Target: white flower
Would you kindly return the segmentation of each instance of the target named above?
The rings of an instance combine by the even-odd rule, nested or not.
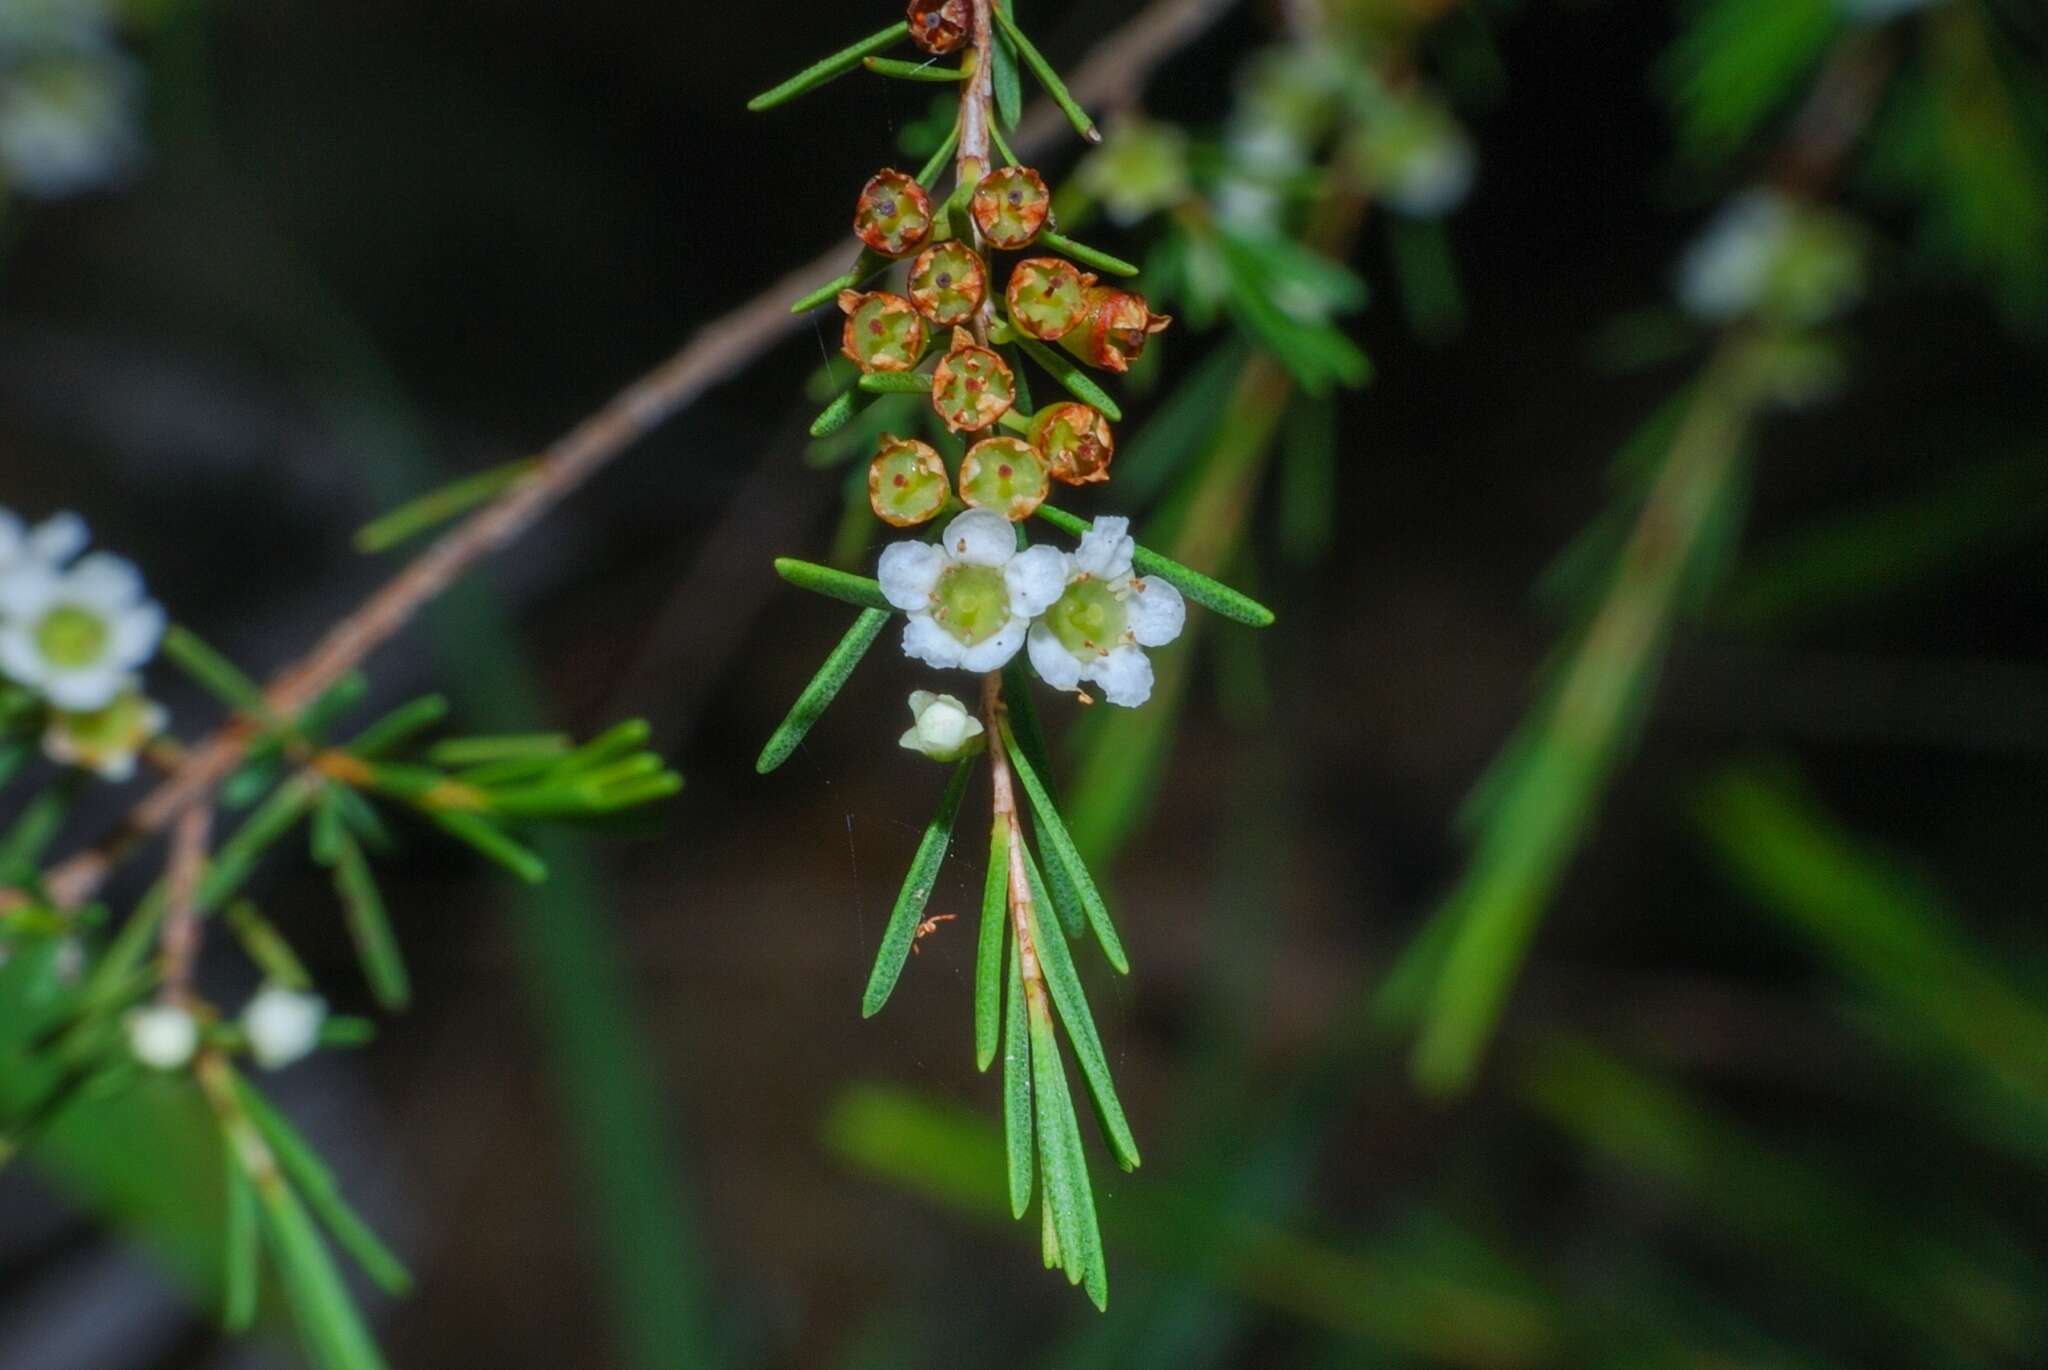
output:
[[[76,556],[86,545],[88,534],[84,523],[76,514],[67,512],[58,514],[31,529],[12,511],[0,507],[0,577],[5,577],[20,568],[33,566],[54,569]]]
[[[43,750],[52,761],[93,771],[105,779],[121,783],[133,777],[141,749],[164,729],[169,717],[163,707],[140,693],[139,684],[133,677],[125,681],[113,700],[101,709],[76,712],[53,709],[44,733]]]
[[[138,79],[132,64],[117,52],[87,49],[76,53],[46,57],[18,67],[0,77],[0,172],[31,197],[58,198],[105,185],[119,178],[140,156],[141,142],[136,111]]]
[[[1837,8],[1852,19],[1874,24],[1884,22],[1922,8],[1926,8],[1931,0],[1838,0]]]
[[[1751,190],[1731,200],[1688,248],[1679,266],[1678,297],[1686,311],[1703,322],[1727,322],[1748,313],[1761,301],[1771,275],[1792,233],[1793,213],[1790,204],[1776,192]]]
[[[1369,175],[1380,198],[1402,213],[1419,219],[1442,218],[1464,200],[1474,181],[1476,159],[1470,139],[1446,108],[1431,98],[1416,95],[1379,112],[1369,126],[1363,149]]]
[[[1029,631],[1029,657],[1039,675],[1058,690],[1076,690],[1084,680],[1099,684],[1110,703],[1126,707],[1140,706],[1150,697],[1153,681],[1152,665],[1141,648],[1162,646],[1177,638],[1185,623],[1185,604],[1178,590],[1160,578],[1139,578],[1132,575],[1133,540],[1127,535],[1128,519],[1098,516],[1070,559],[1072,570],[1065,590]]]
[[[145,596],[142,580],[132,564],[106,553],[94,553],[64,571],[36,561],[23,561],[0,575],[0,669],[19,684],[36,689],[60,710],[79,712],[103,709],[113,702],[135,670],[153,654],[164,628],[164,611]]]
[[[131,1051],[145,1065],[158,1070],[176,1070],[189,1062],[197,1048],[199,1034],[197,1022],[189,1011],[173,1005],[159,1004],[131,1010],[124,1023]]]
[[[903,641],[904,654],[933,667],[986,672],[1003,667],[1024,643],[1027,625],[1059,597],[1068,578],[1068,558],[1055,548],[1039,545],[1018,552],[1013,524],[993,510],[971,509],[951,520],[937,544],[918,541],[896,542],[883,551],[876,572],[885,598],[909,615]]]
[[[265,1069],[278,1069],[302,1059],[316,1047],[327,1012],[326,1001],[316,994],[270,985],[260,990],[247,1004],[240,1016],[254,1060]]]
[[[956,696],[920,690],[910,693],[909,704],[915,724],[901,736],[900,746],[920,752],[934,761],[950,763],[982,750],[984,727]]]

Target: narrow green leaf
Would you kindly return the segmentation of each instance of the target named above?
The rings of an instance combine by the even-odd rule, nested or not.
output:
[[[165,630],[161,643],[162,654],[194,681],[228,707],[268,720],[271,714],[261,687],[224,656],[182,625],[174,623]]]
[[[1006,940],[1010,947],[1003,1050],[1004,1126],[1010,1204],[1013,1219],[1021,1220],[1029,1210],[1034,1187],[1034,1134],[1030,1042],[1020,960],[1014,935]]]
[[[1048,792],[1057,804],[1058,796],[1052,781],[1053,772],[1048,747],[1037,717],[1032,692],[1032,678],[1026,669],[1023,656],[1014,658],[1004,669],[1004,701],[1015,735]],[[1055,911],[1068,937],[1073,940],[1086,936],[1087,918],[1080,898],[1067,874],[1063,863],[1051,862],[1045,872]]]
[[[929,62],[919,63],[872,56],[863,59],[863,64],[867,70],[881,76],[918,82],[937,83],[951,83],[966,80],[968,73],[958,67],[936,66]]]
[[[1025,65],[1029,67],[1048,95],[1069,119],[1078,134],[1088,143],[1100,143],[1102,138],[1093,121],[1074,99],[1049,62],[1026,37],[1003,6],[995,6],[994,17],[1004,33],[1015,46]]]
[[[999,119],[988,124],[989,135],[1000,157],[1006,166],[1018,166],[1022,164],[1001,131]]]
[[[928,375],[913,371],[883,372],[878,371],[863,373],[857,383],[859,389],[875,395],[930,393],[933,379]]]
[[[908,35],[908,21],[898,22],[818,61],[776,86],[749,100],[747,110],[754,112],[766,111],[826,83],[851,70],[869,55],[885,50]]]
[[[274,1181],[260,1186],[264,1233],[271,1247],[273,1263],[297,1323],[319,1370],[385,1370],[386,1364],[308,1213],[287,1185]]]
[[[1014,339],[1024,351],[1077,399],[1098,409],[1113,422],[1121,421],[1123,416],[1119,405],[1088,373],[1078,361],[1032,338],[1020,335]]]
[[[224,1144],[225,1176],[224,1181],[222,1329],[230,1333],[246,1333],[254,1322],[257,1309],[259,1285],[260,1212],[256,1192],[231,1144]]]
[[[366,979],[378,1003],[389,1012],[403,1011],[410,1003],[410,979],[370,864],[354,838],[343,830],[333,865],[335,886],[344,907],[346,922]]]
[[[367,554],[379,553],[454,519],[494,499],[538,468],[539,459],[528,456],[446,484],[386,513],[359,529],[353,538],[357,551]]]
[[[303,1194],[306,1205],[371,1279],[384,1291],[395,1296],[406,1294],[413,1287],[410,1273],[341,1195],[335,1175],[307,1141],[248,1080],[236,1073],[230,1076],[236,1100],[274,1156],[282,1173]]]
[[[999,31],[992,55],[992,87],[997,115],[997,123],[1003,127],[1013,129],[1019,124],[1022,111],[1022,89],[1015,46],[1005,33]],[[1008,9],[1009,5],[1000,3],[997,8]]]
[[[844,428],[867,406],[873,403],[874,393],[853,385],[843,391],[827,404],[813,420],[808,430],[809,436],[815,439],[828,437]]]
[[[525,883],[538,885],[547,878],[547,866],[538,855],[488,820],[476,814],[456,810],[428,809],[423,810],[431,821],[445,833],[475,850]]]
[[[927,191],[933,187],[941,172],[951,159],[958,145],[960,134],[960,126],[957,117],[952,126],[915,178]]]
[[[574,750],[574,742],[566,733],[548,732],[449,738],[436,743],[425,753],[430,764],[452,769],[476,766],[491,762],[513,760],[549,759],[565,755]]]
[[[1046,934],[1034,911],[1032,930],[1042,973],[1095,1102],[1107,1141],[1121,1168],[1132,1171],[1141,1163],[1138,1149],[1114,1087],[1103,1045],[1065,938],[1056,931]],[[1042,909],[1048,898],[1038,866],[1027,849],[1025,855],[1026,871],[1035,905]]]
[[[1120,973],[1129,974],[1129,964],[1104,903],[1041,777],[1017,742],[1012,723],[1005,717],[1001,722],[1002,742],[1031,801],[1041,842],[1051,847],[1055,860],[1063,865],[1109,962]]]
[[[1083,1283],[1098,1309],[1106,1309],[1107,1291],[1106,1268],[1078,1122],[1058,1052],[1050,1013],[1034,1003],[1030,1017],[1030,1037],[1040,1170],[1043,1178],[1042,1201],[1050,1207],[1061,1260],[1072,1283]]]
[[[953,825],[976,758],[971,756],[957,763],[936,812],[928,825],[892,909],[862,1001],[862,1017],[873,1017],[885,1006],[911,952],[923,914],[950,843]]]
[[[445,696],[427,695],[402,704],[368,726],[347,744],[347,750],[360,758],[371,759],[389,752],[418,734],[439,724],[448,714],[449,704]]]
[[[832,701],[890,619],[890,612],[879,609],[865,608],[818,671],[764,747],[756,764],[757,773],[768,774],[786,761]]]
[[[1008,924],[1009,825],[1006,819],[999,818],[992,823],[978,940],[974,1005],[977,1070],[987,1072],[997,1051],[1001,1011],[1001,988],[1004,929]]]
[[[1156,576],[1175,586],[1190,600],[1235,621],[1254,627],[1269,627],[1275,620],[1274,613],[1259,602],[1201,573],[1138,544],[1133,553],[1133,568],[1141,575]],[[1044,503],[1037,510],[1037,516],[1077,538],[1089,530],[1091,522]]]
[[[863,248],[852,267],[846,272],[822,284],[795,301],[790,308],[791,314],[801,314],[836,299],[840,291],[857,286],[887,268],[893,260],[868,248]]]
[[[883,585],[869,575],[855,575],[810,561],[798,561],[793,557],[775,557],[773,571],[789,584],[831,600],[839,600],[865,608],[893,608],[883,593]]]
[[[1051,229],[1045,229],[1039,234],[1037,243],[1096,270],[1123,277],[1135,277],[1141,273],[1138,266],[1113,255],[1077,242]]]
[[[303,990],[310,986],[310,977],[282,934],[260,914],[253,902],[243,899],[230,904],[225,913],[224,920],[246,954],[267,980],[286,988]]]

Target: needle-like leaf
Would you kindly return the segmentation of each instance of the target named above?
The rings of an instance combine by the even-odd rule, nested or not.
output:
[[[861,607],[887,611],[892,608],[876,580],[793,558],[777,558],[773,564],[777,574],[798,588]]]
[[[1016,48],[1025,65],[1029,67],[1048,95],[1069,119],[1078,134],[1088,143],[1100,143],[1102,138],[1093,121],[1078,104],[1048,61],[1025,36],[1012,17],[1003,6],[997,5],[993,10],[995,20]]]
[[[908,35],[908,21],[900,21],[818,61],[774,87],[751,99],[747,105],[748,111],[759,112],[775,107],[830,81],[860,65],[864,58],[887,49]]]
[[[966,79],[969,74],[957,66],[949,67],[870,56],[863,59],[863,64],[867,70],[881,76],[919,82],[937,83],[958,82]]]
[[[997,1052],[1001,1012],[1003,932],[1008,923],[1009,824],[1006,817],[998,817],[992,824],[978,939],[974,1007],[977,1070],[987,1072]]]
[[[1039,929],[1052,926],[1034,915],[1033,932],[1041,970],[1094,1101],[1112,1151],[1123,1170],[1132,1171],[1141,1163],[1137,1146],[1114,1087],[1104,1049],[1066,940],[1054,930],[1050,935]],[[1035,905],[1043,907],[1047,897],[1040,871],[1028,850],[1025,854],[1027,876]]]
[[[1014,340],[1024,351],[1077,399],[1096,408],[1112,421],[1121,421],[1123,416],[1119,405],[1088,373],[1078,361],[1031,338],[1019,335]]]
[[[1077,242],[1051,229],[1047,229],[1040,232],[1037,243],[1102,272],[1125,277],[1134,277],[1140,274],[1140,267],[1113,255]]]
[[[901,887],[885,930],[862,1001],[862,1017],[873,1017],[885,1006],[908,958],[951,839],[955,818],[976,757],[961,760],[955,767],[934,816],[929,823]]]
[[[1006,718],[1001,721],[1002,742],[1031,801],[1042,843],[1052,849],[1053,859],[1063,866],[1111,965],[1120,973],[1128,974],[1130,967],[1104,902],[1073,841],[1044,782],[1018,742],[1011,722]]]
[[[1040,1001],[1030,1004],[1030,1036],[1040,1172],[1043,1178],[1041,1201],[1049,1207],[1060,1259],[1073,1283],[1083,1283],[1098,1309],[1106,1309],[1107,1289],[1106,1269],[1079,1125],[1058,1052],[1050,1013]]]
[[[1141,575],[1156,576],[1175,586],[1189,599],[1235,621],[1256,627],[1270,626],[1275,620],[1274,612],[1248,596],[1178,562],[1138,544],[1133,553],[1133,568]],[[1075,537],[1080,537],[1089,530],[1091,522],[1044,503],[1036,512],[1039,517]]]
[[[246,1332],[254,1323],[258,1303],[260,1236],[257,1194],[232,1146],[224,1146],[225,1168],[224,1188],[222,1328],[229,1333]]]
[[[831,702],[891,617],[890,612],[868,607],[861,614],[829,656],[768,741],[756,763],[757,773],[767,774],[785,762]]]
[[[1014,732],[1040,779],[1057,803],[1057,794],[1052,788],[1052,771],[1049,750],[1037,718],[1031,690],[1031,679],[1021,656],[1013,659],[1004,669],[1004,699]],[[1079,939],[1087,933],[1087,919],[1081,901],[1061,862],[1051,862],[1044,872],[1058,919],[1070,939]]]
[[[1013,1219],[1022,1219],[1029,1209],[1034,1186],[1034,1131],[1032,1117],[1032,1084],[1030,1042],[1020,960],[1016,950],[1015,936],[1005,939],[1010,945],[1008,982],[1004,1034],[1004,1126],[1009,1194]]]

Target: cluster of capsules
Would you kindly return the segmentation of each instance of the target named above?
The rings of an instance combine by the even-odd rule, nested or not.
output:
[[[1006,315],[994,319],[992,267],[967,234],[947,221],[960,201],[935,211],[929,192],[912,176],[887,168],[870,179],[861,192],[854,220],[854,233],[874,254],[909,261],[904,293],[842,290],[843,352],[865,373],[914,373],[936,353],[928,388],[933,409],[951,433],[981,434],[1000,426],[1010,432],[980,438],[967,449],[958,473],[958,497],[969,506],[994,510],[1015,522],[1027,517],[1046,499],[1052,479],[1076,486],[1107,480],[1115,443],[1107,414],[1077,399],[1048,405],[1028,415],[1017,412],[1018,377],[994,347],[1008,341],[1026,348],[1056,343],[1086,366],[1123,373],[1170,319],[1152,312],[1142,295],[1106,284],[1059,255],[1033,255],[1014,262],[1001,295]],[[870,504],[881,521],[900,528],[924,523],[945,509],[952,488],[945,461],[930,444],[885,433],[870,469]],[[983,175],[963,200],[981,242],[993,251],[1024,252],[1051,230],[1051,194],[1037,170],[1007,165]]]

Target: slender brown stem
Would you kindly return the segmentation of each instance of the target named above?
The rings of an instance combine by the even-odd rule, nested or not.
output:
[[[1015,797],[1012,774],[1003,742],[1005,707],[1002,696],[1002,673],[990,672],[983,678],[982,709],[991,767],[994,820],[1008,825],[1008,906],[1017,941],[1019,968],[1033,1015],[1043,1012],[1044,987],[1033,935],[1035,904],[1026,865],[1024,838]]]
[[[541,453],[532,472],[439,539],[326,634],[303,659],[277,674],[265,693],[269,711],[285,718],[296,714],[406,626],[417,612],[479,561],[512,543],[550,509],[655,427],[689,406],[709,388],[732,376],[802,324],[786,303],[842,269],[847,247],[837,241],[820,256],[705,328],[672,357],[632,384]],[[76,907],[97,892],[122,858],[205,797],[238,765],[259,727],[239,716],[188,749],[174,767],[102,842],[63,861],[49,872],[45,885],[58,908]],[[1215,22],[1231,0],[1158,0],[1102,44],[1077,70],[1070,86],[1098,104],[1127,103],[1153,66]],[[976,155],[985,167],[993,65],[983,60],[966,88],[982,93],[962,106],[978,110]],[[1018,147],[1050,144],[1061,117],[1047,101],[1015,137]],[[986,53],[990,27],[989,0],[976,0],[976,46]],[[963,124],[960,165],[965,165],[970,129]]]
[[[207,864],[212,822],[212,806],[199,804],[182,812],[173,829],[167,874],[166,909],[160,940],[162,998],[169,1003],[181,1003],[189,997],[192,977],[203,935],[198,904],[199,887]]]

